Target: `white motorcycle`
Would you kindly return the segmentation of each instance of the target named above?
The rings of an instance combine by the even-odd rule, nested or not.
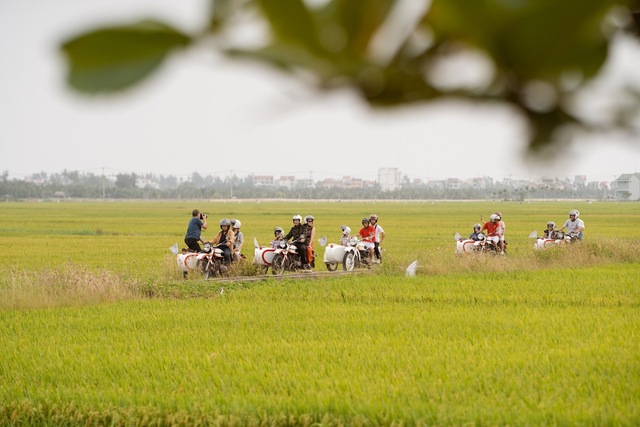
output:
[[[272,267],[273,260],[276,253],[276,248],[270,247],[263,247],[259,246],[256,241],[254,248],[254,256],[253,263],[261,268],[263,273],[267,273],[269,267]]]
[[[358,267],[365,267],[370,268],[372,261],[369,250],[365,247],[364,243],[360,241],[355,237],[351,237],[348,246],[331,243],[326,246],[323,261],[329,271],[335,271],[341,262],[343,266],[343,270],[348,271],[352,271]]]
[[[224,262],[224,254],[222,249],[213,246],[208,242],[204,244],[203,252],[194,252],[184,251],[177,255],[177,265],[183,272],[185,278],[190,270],[202,272],[204,278],[208,279],[212,277],[221,276],[228,271],[228,267]]]
[[[541,236],[543,237],[537,236],[537,231],[533,231],[530,236],[532,238],[536,238],[534,245],[534,250],[543,250],[560,244],[564,244],[573,242],[579,240],[577,235],[566,234],[561,231],[556,231],[552,238]]]
[[[491,238],[487,238],[483,233],[478,233],[478,240],[468,239],[462,238],[458,232],[454,238],[456,241],[456,254],[483,253],[492,253],[499,254],[501,251],[499,244],[495,243]],[[505,247],[505,253],[506,251],[506,245]]]

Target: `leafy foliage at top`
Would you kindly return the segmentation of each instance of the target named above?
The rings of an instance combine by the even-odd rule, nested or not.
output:
[[[606,123],[593,123],[580,115],[575,106],[575,95],[601,71],[614,39],[622,33],[640,36],[640,0],[459,0],[408,1],[398,0],[327,0],[319,3],[300,0],[212,0],[206,28],[196,34],[185,34],[164,23],[149,21],[92,31],[69,40],[61,46],[69,62],[68,80],[71,87],[86,93],[117,91],[136,84],[155,71],[170,53],[205,38],[213,38],[219,51],[232,57],[256,60],[289,72],[324,90],[339,87],[351,87],[371,106],[397,106],[454,96],[472,100],[500,101],[513,107],[530,125],[530,147],[534,149],[553,143],[560,144],[558,137],[565,130],[609,131],[613,130],[638,131],[633,124],[638,115],[637,103],[624,107]],[[439,66],[448,60],[470,54],[478,55],[490,64],[491,72],[484,82],[444,84]],[[246,25],[264,29],[264,37],[252,44],[237,39],[233,34]],[[628,92],[632,98],[640,101],[640,87]]]

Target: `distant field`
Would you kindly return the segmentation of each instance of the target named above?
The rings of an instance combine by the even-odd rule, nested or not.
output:
[[[287,202],[95,202],[91,203],[1,203],[0,208],[0,379],[0,425],[72,424],[143,425],[349,424],[496,425],[640,425],[640,287],[640,203],[573,203]],[[362,217],[376,212],[386,232],[384,263],[372,275],[310,280],[287,280],[223,285],[193,277],[182,280],[168,247],[181,242],[193,207],[209,212],[211,225],[204,237],[213,237],[219,218],[240,218],[247,243],[245,253],[251,259],[254,236],[262,245],[270,241],[274,225],[289,229],[294,213],[315,215],[318,236],[337,241],[342,223],[356,230]],[[454,233],[469,234],[474,223],[500,209],[507,224],[508,257],[459,258],[454,255]],[[583,245],[534,253],[530,231],[542,231],[548,219],[562,224],[573,207],[579,209],[588,229]],[[416,258],[420,265],[416,278],[404,278],[404,268]]]

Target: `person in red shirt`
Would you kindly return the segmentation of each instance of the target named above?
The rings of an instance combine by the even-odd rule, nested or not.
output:
[[[500,223],[499,218],[495,213],[490,216],[490,221],[485,223],[482,227],[481,231],[487,230],[487,239],[491,240],[497,247],[499,242],[501,242],[500,235],[501,231],[501,227]],[[501,244],[501,253],[504,254],[504,248]]]
[[[375,243],[375,237],[376,231],[374,227],[370,225],[370,219],[365,217],[362,220],[363,229],[362,227],[359,231],[359,234],[365,247],[369,251],[370,255],[370,259],[373,260]]]

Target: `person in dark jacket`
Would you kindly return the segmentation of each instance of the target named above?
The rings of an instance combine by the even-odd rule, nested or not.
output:
[[[284,240],[292,240],[292,241],[298,249],[299,254],[303,264],[303,269],[309,269],[306,257],[307,249],[306,234],[307,230],[306,226],[302,224],[302,219],[301,215],[294,215],[292,220],[294,225],[293,226],[288,233],[284,236]]]

